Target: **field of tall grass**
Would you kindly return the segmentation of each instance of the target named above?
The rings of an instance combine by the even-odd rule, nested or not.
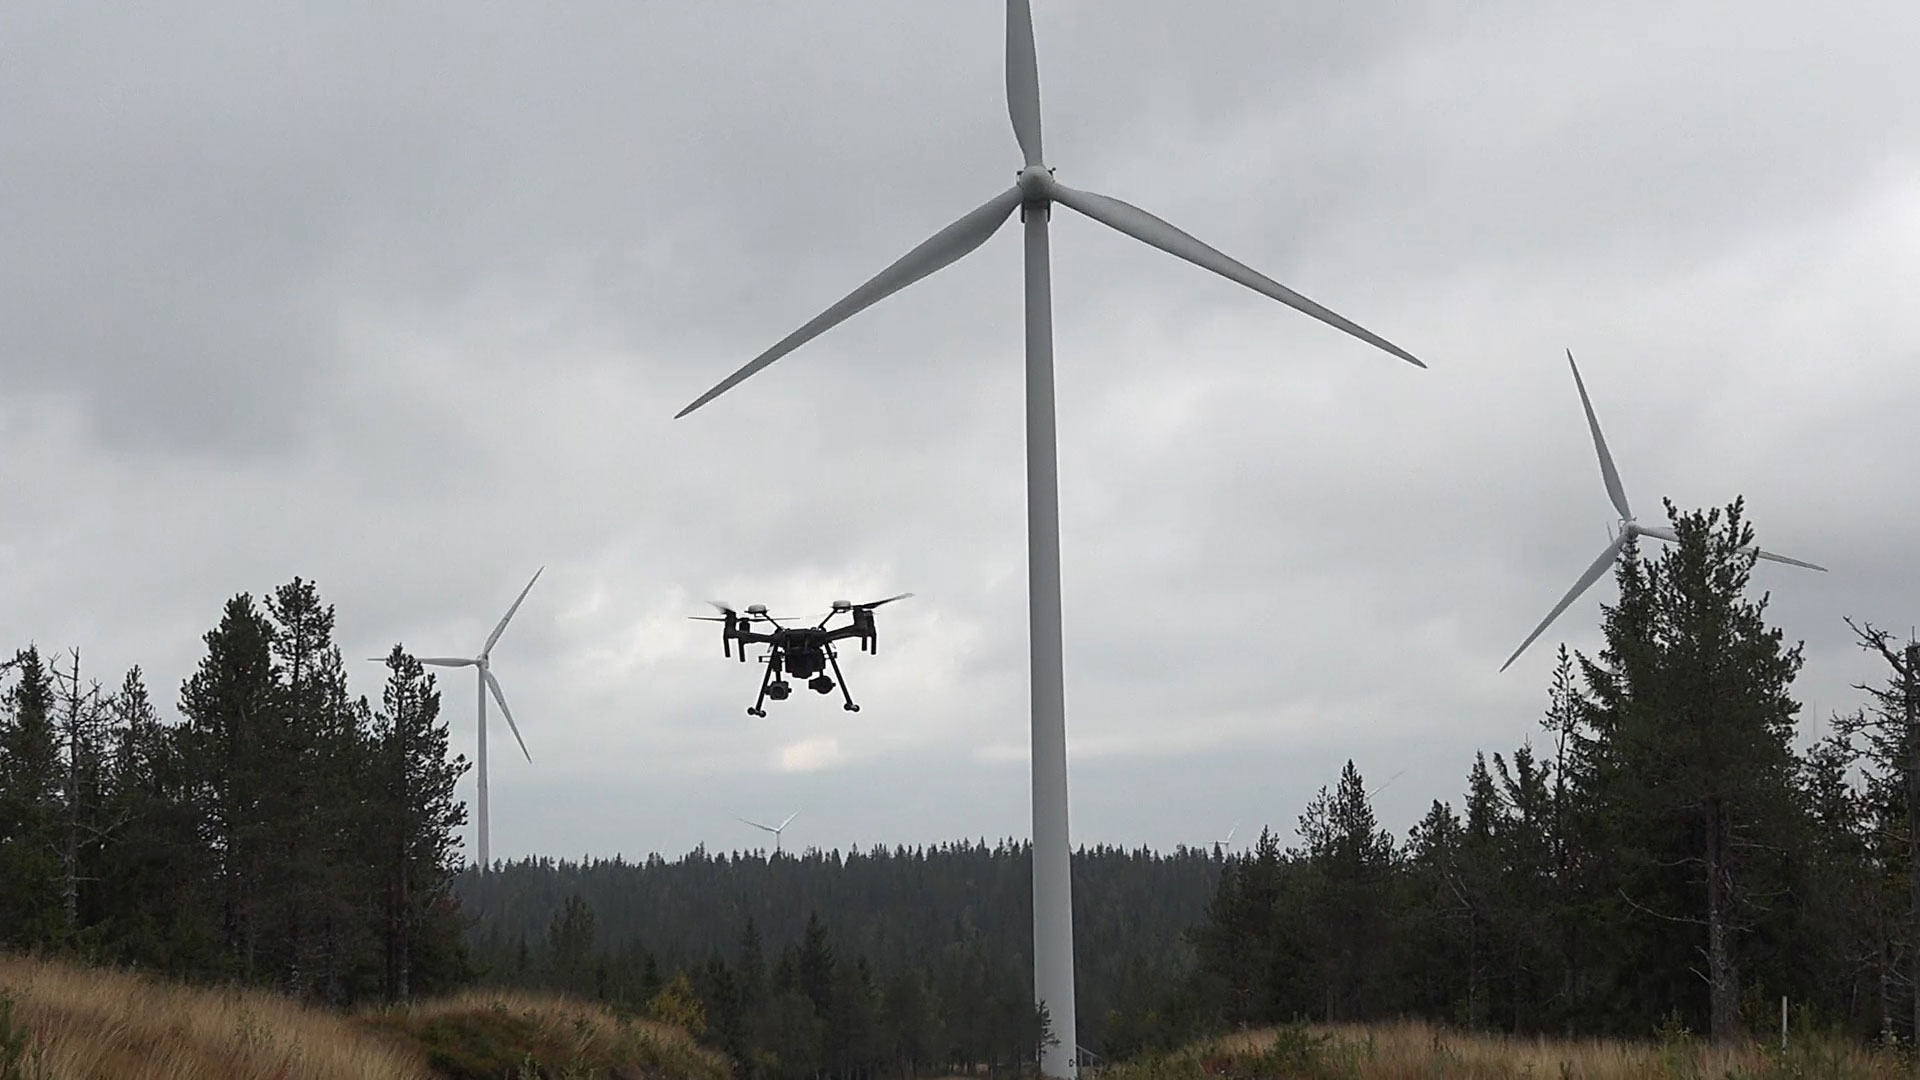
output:
[[[1416,1021],[1384,1025],[1291,1027],[1238,1034],[1175,1053],[1122,1064],[1102,1071],[1101,1080],[1450,1080],[1803,1080],[1890,1080],[1911,1075],[1912,1063],[1903,1056],[1816,1037],[1792,1037],[1784,1052],[1776,1044],[1717,1049],[1685,1033],[1645,1042],[1517,1038],[1452,1031]]]
[[[265,991],[187,987],[117,971],[82,968],[59,962],[0,955],[0,1080],[476,1080],[506,1077],[515,1080],[728,1080],[728,1063],[674,1027],[617,1017],[600,1007],[550,996],[475,992],[444,1000],[348,1015],[307,1008]]]

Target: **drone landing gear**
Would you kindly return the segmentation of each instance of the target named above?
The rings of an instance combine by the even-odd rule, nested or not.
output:
[[[833,649],[829,647],[826,651],[827,658],[839,683],[845,700],[843,706],[843,711],[856,712],[860,711],[860,706],[853,702],[847,687],[843,674],[838,666],[837,657]]]
[[[779,687],[773,694],[776,700],[783,700],[787,695],[785,681],[776,682],[775,677],[781,667],[779,653],[777,649],[768,659],[761,686],[755,704],[747,709],[748,715],[763,718],[767,715],[763,706],[770,690]],[[743,646],[742,653],[744,658],[744,646]]]

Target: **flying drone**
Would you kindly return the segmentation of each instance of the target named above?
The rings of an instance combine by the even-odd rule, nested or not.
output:
[[[786,701],[794,690],[784,677],[803,678],[815,694],[831,694],[836,679],[846,704],[840,706],[854,714],[861,710],[847,690],[847,676],[842,674],[832,643],[858,637],[863,653],[879,652],[879,631],[874,624],[874,608],[908,598],[910,591],[866,604],[835,600],[825,619],[813,626],[783,626],[777,616],[767,614],[765,603],[754,603],[743,616],[728,603],[708,599],[721,615],[692,615],[700,623],[720,623],[720,649],[732,658],[734,642],[739,642],[739,661],[747,664],[747,645],[759,642],[766,644],[766,675],[760,676],[760,694],[746,714],[750,717],[764,717],[766,700]],[[828,629],[834,615],[847,615],[853,623]]]
[[[877,631],[873,612],[877,607],[914,595],[904,593],[860,605],[842,600],[834,601],[828,614],[815,626],[785,626],[762,605],[750,605],[743,614],[720,601],[708,601],[720,612],[720,616],[693,616],[696,621],[717,621],[723,623],[723,653],[731,659],[735,642],[739,642],[739,661],[746,663],[748,643],[765,643],[770,647],[763,660],[766,666],[756,703],[746,711],[752,716],[765,717],[765,700],[786,701],[793,689],[786,676],[806,680],[807,687],[824,696],[839,686],[844,698],[843,710],[857,713],[861,707],[853,702],[838,664],[834,642],[858,638],[862,652],[877,653]],[[831,629],[826,625],[842,613],[850,617],[850,624]]]

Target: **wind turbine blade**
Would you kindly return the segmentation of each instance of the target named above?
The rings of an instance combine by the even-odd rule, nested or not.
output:
[[[1614,462],[1603,436],[1584,384],[1569,348],[1566,353],[1574,376],[1597,453],[1606,489],[1615,508],[1623,519],[1632,519],[1632,513]]]
[[[1230,829],[1224,840],[1225,843],[1230,844],[1233,837],[1237,831],[1238,822],[1236,822]]]
[[[773,827],[736,816],[736,819],[751,826],[771,833],[775,831]]]
[[[1361,326],[1253,270],[1154,215],[1120,200],[1054,183],[1048,187],[1052,199],[1129,236],[1202,267],[1304,313],[1423,369],[1426,365],[1411,354]]]
[[[783,821],[778,828],[779,830],[783,830],[797,817],[798,813],[797,811]]]
[[[977,248],[996,231],[1022,200],[1018,188],[1010,188],[944,228],[809,322],[755,358],[677,413],[675,419],[684,417],[787,354],[860,311],[947,266]]]
[[[481,653],[482,656],[487,656],[522,603],[544,569],[543,565],[536,572],[505,615],[490,635]]]
[[[1043,164],[1042,133],[1036,55],[1029,0],[1008,0],[1006,36],[1006,79],[1009,115],[1027,167]]]
[[[531,758],[520,735],[510,709],[504,698],[500,685],[490,671],[483,668],[482,675],[494,699],[499,706],[528,762],[531,763]]]
[[[1823,572],[1828,572],[1826,567],[1756,548],[1747,549],[1753,550],[1758,558]],[[1671,528],[1664,526],[1636,526],[1638,533],[1673,543],[1680,543],[1678,535]]]
[[[1564,610],[1599,579],[1617,558],[1627,539],[1627,533],[1615,540],[1585,572],[1570,590],[1499,669],[1504,672],[1519,655],[1539,637]]]
[[[417,658],[419,663],[425,666],[448,667],[462,667],[475,665],[477,660],[469,658],[437,657]]]
[[[1827,573],[1827,568],[1818,565],[1788,557],[1756,548],[1755,551],[1758,558]]]

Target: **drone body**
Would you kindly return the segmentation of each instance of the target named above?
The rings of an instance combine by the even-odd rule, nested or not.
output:
[[[838,685],[844,697],[843,710],[857,712],[860,708],[852,699],[837,661],[835,642],[858,639],[862,652],[877,653],[877,630],[873,612],[878,606],[913,595],[906,593],[861,605],[835,600],[828,614],[815,626],[785,627],[762,605],[751,605],[743,615],[723,602],[710,601],[722,614],[717,617],[693,617],[701,621],[717,621],[723,623],[723,655],[733,656],[733,643],[740,643],[739,660],[745,663],[748,643],[768,644],[762,683],[755,704],[746,711],[752,716],[765,717],[764,702],[769,698],[778,701],[788,699],[793,689],[786,677],[804,680],[817,694],[828,694]],[[849,624],[829,629],[827,624],[842,613],[850,618]]]

